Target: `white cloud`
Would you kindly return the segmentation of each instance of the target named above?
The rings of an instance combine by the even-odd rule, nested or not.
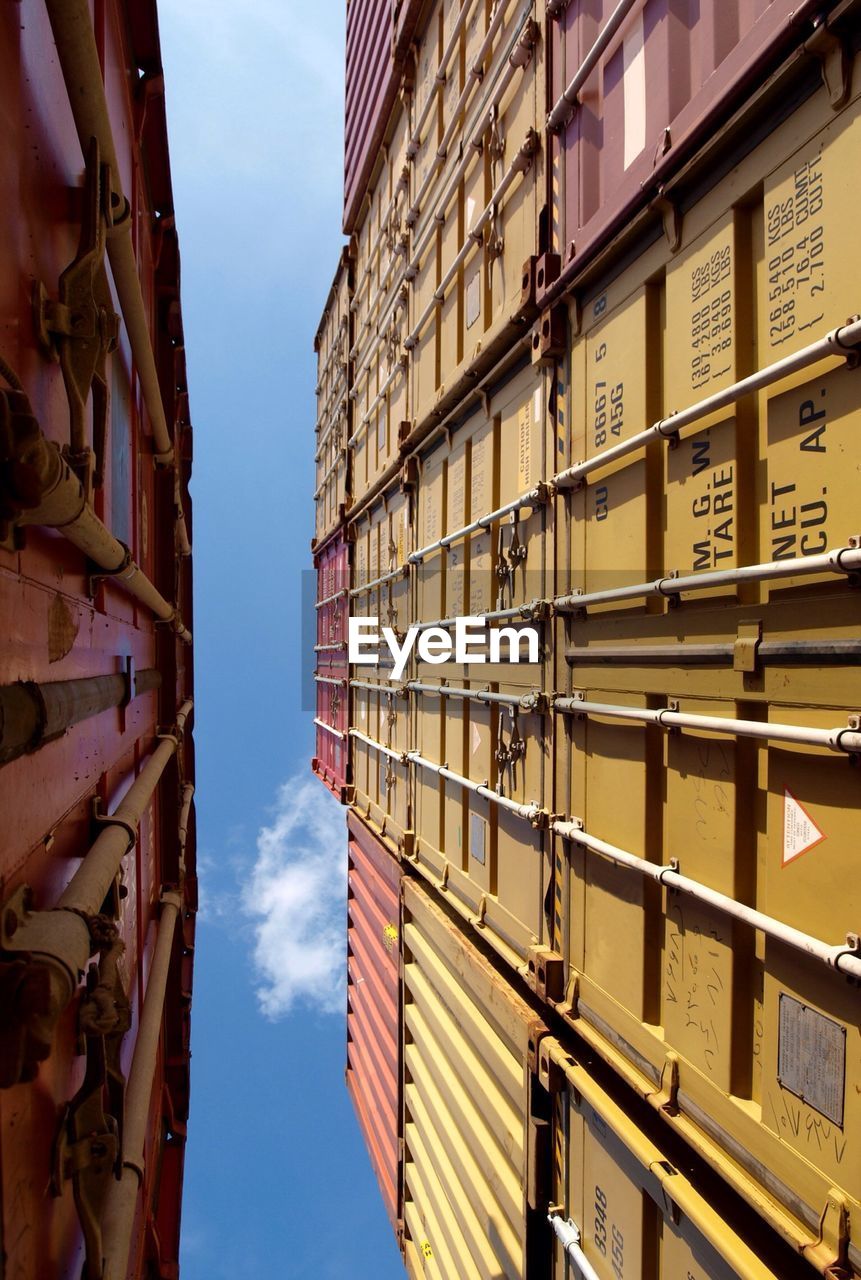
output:
[[[256,860],[242,894],[243,909],[253,922],[254,936],[253,958],[257,977],[257,994],[262,1012],[272,1020],[287,1014],[300,1002],[324,1013],[342,1013],[345,1005],[347,849],[344,810],[328,797],[318,781],[300,775],[288,781],[279,790],[272,823],[259,829]]]

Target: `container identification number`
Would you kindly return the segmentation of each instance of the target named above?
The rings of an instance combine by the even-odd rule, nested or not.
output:
[[[610,1261],[614,1276],[619,1280],[623,1280],[624,1254],[624,1235],[616,1224],[611,1222],[608,1229],[608,1202],[606,1194],[600,1186],[596,1184],[594,1196],[594,1208],[595,1214],[594,1225],[595,1243],[600,1253]]]
[[[596,379],[594,386],[594,408],[593,431],[594,447],[601,450],[607,442],[608,432],[617,438],[621,436],[624,425],[624,381],[620,380],[610,385],[606,379]],[[594,355],[595,364],[601,364],[607,356],[608,350],[606,341],[602,341],[596,348]]]

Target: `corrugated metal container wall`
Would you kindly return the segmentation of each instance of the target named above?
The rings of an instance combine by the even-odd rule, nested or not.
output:
[[[316,622],[317,630],[315,683],[316,713],[316,754],[312,762],[312,769],[343,804],[347,802],[347,788],[350,780],[348,731],[350,722],[349,668],[347,662],[347,621],[349,614],[350,550],[345,534],[341,532],[328,540],[315,559],[317,583]]]
[[[548,1244],[546,1224],[527,1205],[527,1162],[537,1151],[529,1115],[530,1057],[541,1025],[530,1008],[481,956],[420,887],[407,880],[404,885],[403,957],[404,1095],[403,1215],[405,1260],[409,1276],[511,1278],[540,1274],[529,1265],[538,1242],[526,1239],[531,1232]]]
[[[600,1280],[735,1280],[789,1280],[811,1274],[806,1264],[763,1230],[754,1215],[699,1169],[694,1174],[683,1147],[670,1152],[654,1134],[657,1122],[646,1129],[581,1061],[552,1037],[546,1035],[538,1045],[537,1081],[552,1097],[552,1105],[545,1109],[554,1153],[553,1214],[558,1240],[552,1274],[562,1280],[572,1273],[572,1261],[581,1275]],[[542,1096],[533,1083],[533,1099]]]
[[[549,24],[552,68],[551,107],[547,122],[548,141],[552,149],[550,193],[550,251],[558,256],[557,265],[547,273],[546,285],[551,285],[561,266],[564,279],[577,275],[594,251],[635,212],[661,197],[661,189],[692,152],[799,39],[812,35],[811,19],[833,6],[794,0],[727,0],[705,5],[659,0],[587,0],[572,0],[554,7],[557,19]],[[824,28],[810,46],[825,53],[828,40]]]
[[[351,420],[349,348],[351,336],[352,259],[344,248],[318,329],[314,344],[317,355],[317,420],[315,428],[315,454],[317,485],[315,491],[315,544],[322,544],[339,526],[343,520],[350,493],[350,461],[347,449]]]
[[[360,818],[349,815],[348,1044],[347,1082],[409,1275],[464,1280],[502,1276],[533,1278],[567,1275],[564,1246],[576,1232],[582,1253],[569,1255],[594,1269],[582,1272],[608,1280],[621,1274],[634,1280],[676,1280],[684,1274],[700,1280],[796,1280],[809,1272],[804,1262],[760,1229],[756,1215],[724,1189],[623,1085],[621,1091],[553,1037],[527,1000],[515,990],[506,974],[477,949],[433,895],[408,876]],[[555,1244],[549,1228],[548,1213],[559,1238]]]
[[[766,1216],[814,1254],[818,1227],[838,1191],[849,1207],[859,1204],[861,1160],[854,1148],[861,1054],[857,992],[839,971],[857,964],[852,940],[857,903],[843,893],[861,798],[851,760],[861,741],[851,729],[858,698],[858,599],[846,582],[858,507],[858,475],[851,436],[859,412],[855,350],[861,330],[844,322],[858,308],[855,280],[840,268],[851,253],[861,107],[857,64],[850,103],[837,116],[823,87],[685,215],[677,252],[660,243],[582,303],[582,331],[571,350],[571,454],[578,490],[570,498],[569,598],[556,646],[568,664],[569,701],[557,701],[557,807],[585,824],[559,847],[570,870],[563,915],[572,1017],[589,1024],[607,1056],[626,1058],[641,1090],[655,1089],[673,1054],[679,1124],[750,1197],[763,1188]],[[818,1249],[820,1263],[846,1250],[845,1238]],[[678,864],[686,880],[677,882],[656,870]],[[676,410],[643,441],[636,431]],[[742,379],[756,373],[761,390],[753,397]]]
[[[393,1229],[399,1231],[400,1185],[400,993],[400,866],[360,820],[349,814],[349,868],[347,962],[347,1059],[346,1080]]]
[[[90,5],[66,0],[4,13],[0,35],[0,110],[5,125],[0,171],[0,613],[7,620],[0,652],[0,987],[0,1200],[4,1274],[70,1280],[86,1275],[174,1274],[178,1265],[181,1185],[189,1098],[189,1017],[196,897],[193,787],[190,528],[191,434],[158,28],[155,3]]]
[[[411,417],[418,425],[442,404],[461,374],[504,333],[508,342],[518,332],[523,265],[534,251],[543,165],[538,131],[545,69],[532,5],[500,4],[490,17],[480,4],[461,31],[442,86],[437,72],[463,14],[456,0],[442,0],[438,44],[432,38],[433,24],[428,27],[419,57],[415,109],[420,115],[424,101],[434,105],[430,129],[415,128],[412,203],[406,219],[410,237],[407,277],[411,296],[403,345],[410,355]],[[477,84],[475,65],[484,71]]]
[[[347,0],[344,184],[343,231],[349,235],[355,227],[364,198],[366,186],[385,132],[386,123],[399,91],[421,0]]]
[[[827,18],[781,4],[681,6],[650,0],[611,6],[553,5],[547,45],[520,45],[530,11],[439,4],[419,32],[415,91],[405,84],[356,234],[354,488],[350,515],[359,587],[351,608],[397,627],[443,625],[464,612],[535,624],[542,638],[538,663],[477,669],[409,660],[398,682],[384,665],[354,667],[351,734],[358,809],[412,877],[420,876],[457,919],[520,976],[560,1039],[540,1070],[554,1081],[555,1198],[580,1225],[587,1263],[598,1276],[861,1274],[857,1130],[860,1050],[856,982],[860,973],[850,861],[860,799],[852,765],[859,755],[857,475],[853,448],[861,326],[852,270],[861,107],[859,3],[827,5]],[[536,188],[528,250],[512,235],[526,268],[520,312],[478,310],[489,350],[467,349],[469,187],[468,120],[480,93],[505,82],[500,111],[553,102],[582,66],[581,102],[553,145],[546,222]],[[422,1221],[409,1222],[409,1160],[405,1166],[407,1259],[414,1271],[456,1276],[476,1249],[476,1274],[499,1261],[475,1227],[487,1209],[462,1143],[455,1160],[418,1130],[416,1147],[433,1172],[415,1175],[444,1241],[438,1254]],[[597,1055],[587,1070],[634,1121],[621,1133],[608,1098],[576,1083],[581,1051]],[[689,1165],[704,1189],[683,1210],[667,1189]],[[537,293],[548,305],[532,335],[532,365],[516,337]],[[439,1190],[460,1176],[476,1193],[461,1211]],[[424,260],[423,219],[447,209],[446,183],[458,217],[436,222]],[[518,38],[514,62],[499,56],[502,30]],[[484,77],[467,74],[490,32]],[[439,1118],[417,1093],[426,1130]]]
[[[402,848],[406,832],[411,829],[409,770],[404,755],[412,745],[408,717],[403,714],[400,691],[384,680],[388,670],[379,663],[351,667],[351,686],[354,709],[352,721],[355,797],[355,805]],[[351,602],[352,615],[378,619],[378,627],[391,626],[400,634],[409,627],[409,584],[403,573],[412,545],[411,502],[408,494],[398,491],[384,501],[374,505],[352,526],[355,571]]]
[[[544,74],[538,27],[532,15],[533,4],[500,4],[491,14],[484,5],[439,0],[425,15],[416,44],[416,82],[393,109],[387,132],[388,144],[369,186],[367,213],[356,234],[354,425],[350,441],[354,454],[354,497],[360,497],[398,466],[398,447],[463,394],[469,369],[492,362],[516,336],[525,333],[525,317],[533,305],[534,285],[522,292],[523,264],[534,255],[542,164],[536,125],[540,124]]]

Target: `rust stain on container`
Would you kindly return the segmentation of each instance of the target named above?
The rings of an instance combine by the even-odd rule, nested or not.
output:
[[[79,631],[80,623],[62,596],[58,593],[52,599],[48,615],[48,651],[50,664],[59,661],[69,653],[73,646]]]

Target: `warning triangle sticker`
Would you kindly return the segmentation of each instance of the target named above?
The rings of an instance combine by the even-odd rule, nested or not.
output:
[[[784,828],[782,864],[783,868],[827,838],[803,807],[786,787],[784,793]]]

